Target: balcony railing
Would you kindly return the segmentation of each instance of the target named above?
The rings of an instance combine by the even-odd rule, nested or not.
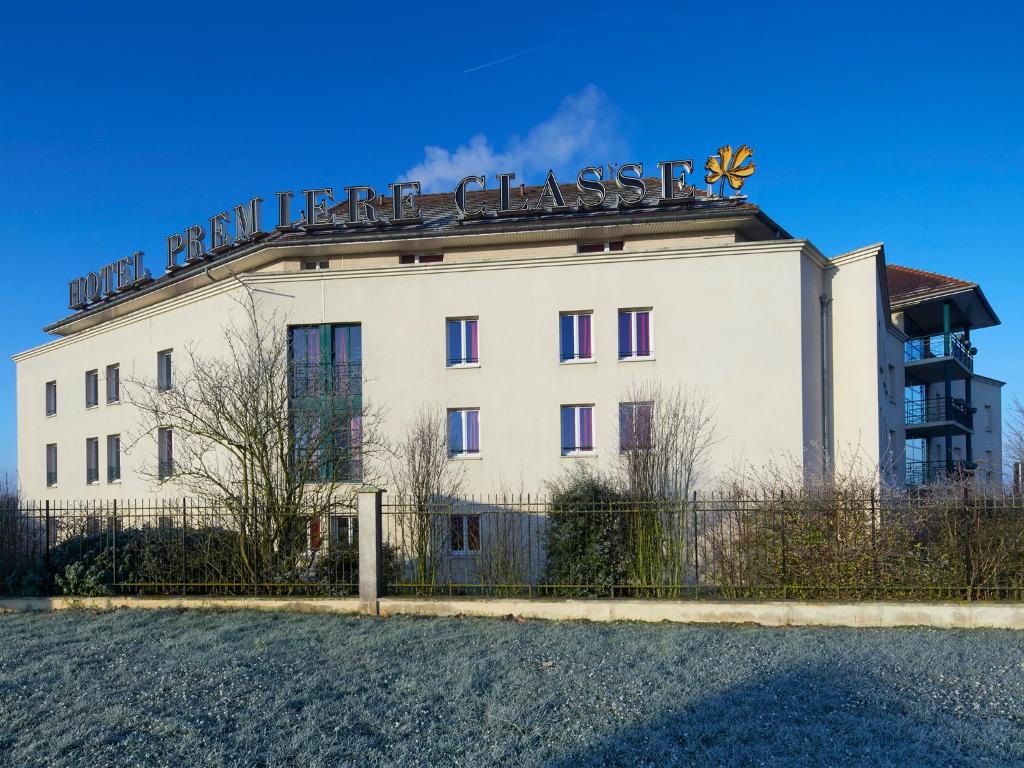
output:
[[[98,482],[99,476],[99,472],[98,468],[93,467],[89,467],[87,470],[87,483],[92,484]]]
[[[46,475],[47,479],[47,486],[55,486],[57,483],[57,472],[55,471],[50,472],[48,471]]]
[[[949,352],[946,351],[946,337],[943,333],[928,336],[913,338],[905,341],[905,362],[913,362],[943,357],[951,356],[969,370],[973,372],[973,358],[970,348],[961,335],[955,334],[949,334]]]
[[[905,423],[908,427],[940,422],[952,421],[967,429],[972,428],[971,417],[973,410],[962,398],[947,398],[942,396],[905,401]]]
[[[962,461],[953,461],[951,470],[945,461],[922,461],[906,460],[906,466],[905,485],[913,487],[932,485],[953,479],[961,478],[970,472],[968,465]]]
[[[361,363],[292,362],[289,368],[289,391],[292,398],[299,398],[325,395],[344,396],[362,395],[362,368]]]
[[[108,482],[115,482],[121,479],[121,469],[119,465],[114,466],[108,466]]]

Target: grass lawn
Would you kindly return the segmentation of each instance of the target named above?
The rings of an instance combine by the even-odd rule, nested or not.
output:
[[[378,619],[286,613],[140,611],[0,615],[0,766],[556,766],[843,766],[1024,766],[1024,633],[1000,631],[781,629],[400,618]]]

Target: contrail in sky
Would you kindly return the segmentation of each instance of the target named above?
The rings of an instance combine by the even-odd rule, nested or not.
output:
[[[546,45],[525,50],[506,56],[490,62],[486,63],[464,70],[464,74],[471,73],[524,56],[553,47],[553,44]]]

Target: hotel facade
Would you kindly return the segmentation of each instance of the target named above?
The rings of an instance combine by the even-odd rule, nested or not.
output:
[[[258,297],[260,309],[288,326],[293,364],[340,367],[360,382],[362,400],[382,408],[384,439],[396,441],[420,407],[446,410],[451,461],[464,461],[467,493],[536,492],[573,460],[608,467],[620,453],[626,423],[648,414],[629,394],[649,382],[700,393],[715,411],[715,435],[706,478],[790,456],[818,472],[823,458],[854,454],[895,484],[926,485],[963,466],[992,484],[1001,481],[1000,381],[977,373],[974,332],[1000,322],[978,284],[890,264],[881,243],[830,256],[789,233],[745,197],[699,190],[685,183],[686,161],[675,161],[652,179],[638,165],[582,170],[574,184],[560,184],[551,173],[542,187],[520,187],[511,174],[499,174],[495,190],[481,177],[469,177],[451,194],[419,194],[415,182],[391,185],[390,196],[351,186],[340,205],[329,188],[278,194],[271,205],[256,199],[167,238],[167,261],[154,276],[137,253],[69,283],[70,314],[46,328],[56,339],[17,355],[18,480],[26,499],[106,499],[181,496],[173,481],[175,436],[168,431],[127,448],[140,416],[124,395],[128,380],[145,378],[173,388],[190,346],[205,355],[228,354],[223,329],[247,292]],[[262,207],[275,208],[277,226],[261,228]]]

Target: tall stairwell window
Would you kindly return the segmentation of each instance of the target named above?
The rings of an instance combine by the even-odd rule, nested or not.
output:
[[[322,324],[289,327],[289,398],[292,440],[292,462],[311,481],[358,482],[362,479],[362,351],[361,324]]]

